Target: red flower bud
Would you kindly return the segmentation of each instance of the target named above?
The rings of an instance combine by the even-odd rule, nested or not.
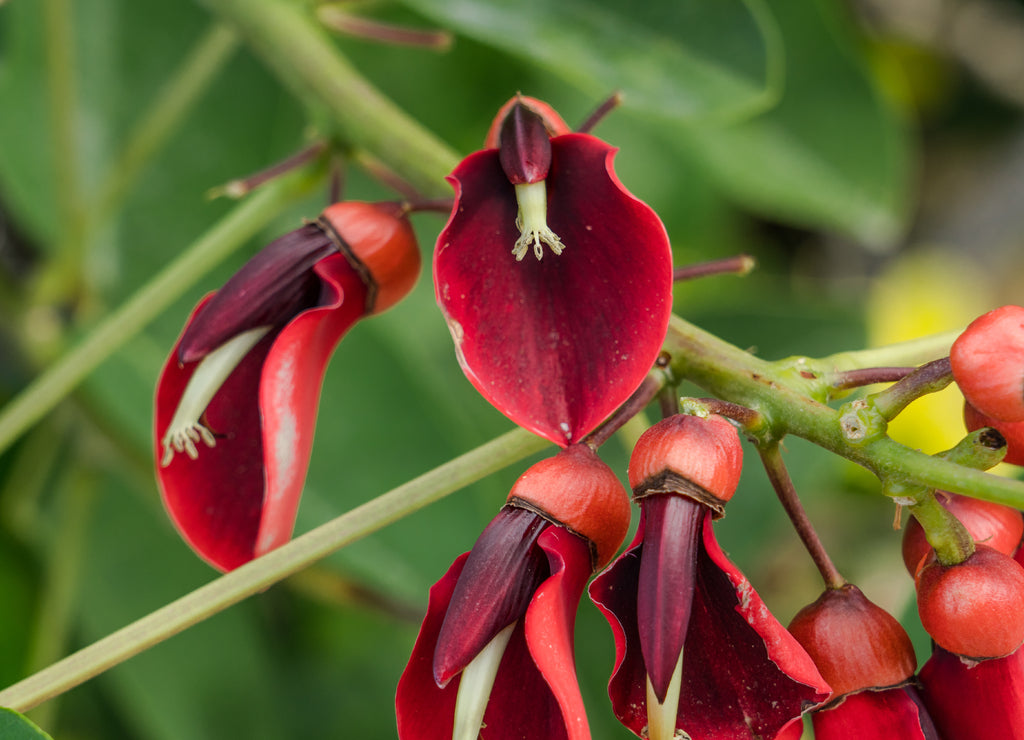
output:
[[[630,506],[628,494],[615,474],[588,446],[578,444],[567,447],[553,457],[542,460],[531,467],[513,485],[508,497],[508,504],[532,510],[549,520],[590,541],[595,571],[609,562],[625,538],[630,523]]]
[[[571,133],[571,129],[561,116],[547,103],[532,97],[517,95],[506,102],[498,111],[485,138],[484,147],[490,149],[499,147],[501,132],[510,113],[517,106],[524,107],[540,118],[550,138]]]
[[[987,545],[1009,556],[1014,554],[1024,534],[1024,518],[1019,511],[1010,507],[969,497],[939,491],[937,500],[963,524],[975,542]],[[924,530],[916,519],[912,518],[906,527],[903,535],[902,554],[906,569],[913,576],[923,564],[923,560],[932,550],[925,537]]]
[[[905,630],[890,614],[868,600],[856,586],[848,584],[838,589],[828,589],[813,603],[800,610],[787,628],[811,656],[822,676],[833,690],[833,699],[858,691],[894,687],[907,682],[914,674],[916,662],[913,646]]]
[[[968,402],[964,404],[964,423],[968,431],[974,431],[983,427],[987,427],[997,430],[1006,441],[1007,451],[1002,461],[1024,467],[1024,421],[1012,422],[998,420],[981,413]]]
[[[677,493],[694,499],[710,507],[717,518],[722,516],[725,502],[731,499],[737,487],[742,469],[742,449],[736,428],[722,416],[714,415],[705,418],[677,413],[646,430],[634,448],[629,466],[629,481],[637,499],[655,493]]]
[[[1007,305],[983,315],[970,324],[954,343],[950,352],[950,361],[954,378],[968,401],[981,412],[998,420],[1015,422],[1024,421],[1024,307]]]
[[[552,155],[550,136],[541,117],[517,100],[503,122],[499,139],[499,160],[503,169],[511,184],[516,185],[534,183],[544,180],[547,176],[551,165]]]
[[[944,567],[932,555],[916,576],[918,609],[922,624],[938,645],[955,654],[974,659],[997,658],[1013,653],[1024,641],[1024,569],[1011,558],[985,545],[978,545],[975,552],[962,563]]]

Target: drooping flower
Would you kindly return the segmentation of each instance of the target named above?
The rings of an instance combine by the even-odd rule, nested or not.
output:
[[[806,650],[833,691],[829,703],[814,710],[812,718],[816,740],[845,740],[856,737],[860,740],[939,740],[933,722],[922,704],[913,679],[916,663],[913,646],[905,630],[890,614],[868,600],[856,586],[847,584],[839,588],[829,588],[813,603],[802,609],[790,623],[789,630]]]
[[[727,559],[715,540],[711,519],[722,516],[725,502],[733,495],[740,475],[741,449],[736,431],[724,418],[676,415],[656,424],[639,439],[630,462],[629,479],[641,507],[641,520],[635,539],[625,553],[591,583],[590,596],[609,620],[616,642],[616,662],[608,689],[617,718],[637,736],[658,740],[686,736],[724,740],[774,737],[810,707],[827,699],[829,688],[802,647],[772,615],[744,575]]]
[[[204,559],[220,570],[230,570],[285,542],[291,535],[311,448],[322,376],[334,347],[360,317],[385,310],[404,296],[414,284],[421,265],[415,237],[403,210],[393,203],[341,202],[328,207],[319,219],[275,240],[246,263],[219,291],[203,300],[192,313],[157,382],[154,419],[157,478],[166,510],[185,540]]]
[[[434,259],[436,298],[452,333],[459,362],[468,379],[489,402],[516,423],[562,446],[578,441],[626,399],[642,381],[660,352],[671,309],[671,252],[666,232],[657,215],[622,186],[612,169],[613,148],[591,135],[574,133],[543,103],[519,96],[506,105],[495,120],[486,148],[464,159],[449,177],[456,195],[453,211],[438,239]]]
[[[589,740],[589,728],[575,674],[573,633],[576,611],[584,587],[593,570],[609,561],[625,536],[629,522],[629,498],[615,475],[587,446],[573,445],[531,467],[513,486],[505,506],[483,532],[470,553],[463,554],[431,590],[428,609],[408,665],[398,685],[395,707],[400,740],[475,740],[481,734],[489,740],[528,738]]]

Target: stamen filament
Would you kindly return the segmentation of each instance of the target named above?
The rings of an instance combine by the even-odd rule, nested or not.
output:
[[[463,670],[460,680],[456,702],[452,740],[478,740],[483,722],[483,718],[499,665],[516,623],[514,622],[499,632]]]
[[[679,740],[690,737],[686,733],[680,730],[677,735],[676,724],[679,698],[681,689],[681,677],[683,661],[683,653],[681,652],[669,683],[664,702],[659,702],[650,677],[646,679],[646,692],[648,727],[648,740]]]
[[[531,245],[537,259],[541,260],[544,254],[543,244],[547,244],[554,254],[559,255],[566,247],[560,239],[547,225],[547,198],[545,180],[535,182],[514,185],[519,208],[515,223],[521,234],[517,240],[512,251],[517,261],[522,261]]]
[[[203,358],[190,378],[169,426],[162,440],[163,452],[161,467],[169,465],[175,453],[185,452],[191,459],[198,459],[197,442],[201,441],[211,448],[215,446],[215,438],[209,429],[199,421],[215,394],[253,346],[269,332],[272,327],[266,326],[242,332],[212,351]]]

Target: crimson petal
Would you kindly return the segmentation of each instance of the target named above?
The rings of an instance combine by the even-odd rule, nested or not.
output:
[[[689,627],[686,635],[677,727],[695,737],[712,737],[718,740],[748,740],[752,737],[773,737],[809,707],[826,700],[831,692],[805,651],[772,615],[744,575],[725,557],[714,538],[711,517],[705,517],[697,562],[697,580]],[[630,548],[591,584],[590,595],[609,621],[616,642],[616,663],[608,688],[615,714],[626,727],[640,737],[646,724],[646,671],[640,649],[636,602],[644,532],[642,523]]]
[[[335,253],[313,267],[322,282],[320,304],[301,312],[278,332],[268,334],[244,358],[211,400],[204,419],[217,438],[216,447],[201,449],[197,460],[176,454],[167,466],[157,468],[157,477],[165,507],[182,536],[198,554],[220,570],[230,570],[287,541],[292,531],[310,454],[322,377],[333,348],[364,312],[366,287],[342,255]],[[158,380],[154,415],[156,457],[161,457],[160,442],[196,364],[179,365],[177,344]],[[184,332],[205,305],[209,305],[209,297],[195,309]]]
[[[837,706],[815,712],[812,717],[816,740],[847,740],[852,737],[861,740],[941,740],[913,685],[876,691],[868,690],[848,695]]]
[[[552,164],[546,181],[548,224],[567,246],[562,254],[517,262],[511,251],[520,233],[516,227],[517,205],[514,189],[502,170],[497,150],[484,150],[464,159],[449,179],[456,191],[456,203],[448,223],[438,238],[434,259],[435,293],[453,336],[459,361],[468,379],[488,401],[516,423],[562,446],[580,439],[625,400],[641,382],[660,352],[671,308],[671,253],[665,229],[655,213],[622,186],[611,167],[615,149],[588,134],[568,134],[552,139]]]

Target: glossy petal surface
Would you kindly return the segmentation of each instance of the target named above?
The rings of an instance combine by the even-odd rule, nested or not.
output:
[[[487,740],[542,738],[554,740],[584,740],[589,737],[575,676],[572,643],[576,606],[590,572],[590,551],[584,541],[557,527],[549,527],[538,537],[537,545],[547,556],[552,572],[539,586],[523,620],[518,622],[503,656],[484,717]],[[399,682],[396,698],[398,733],[400,740],[451,740],[454,712],[461,675],[456,676],[442,689],[433,678],[433,660],[437,639],[449,604],[469,554],[460,556],[441,580],[431,589],[428,609],[408,665]]]
[[[941,736],[947,740],[1024,740],[1024,649],[1019,649],[1008,657],[977,662],[961,660],[958,656],[936,647],[932,656],[921,669],[922,698]]]
[[[627,193],[610,166],[615,150],[591,135],[569,134],[552,139],[552,164],[547,180],[547,223],[566,245],[564,253],[518,262],[510,251],[520,234],[516,226],[517,204],[514,190],[502,170],[496,149],[479,152],[463,160],[450,179],[456,189],[456,206],[438,240],[434,260],[436,297],[452,332],[459,361],[469,380],[496,408],[518,424],[562,446],[580,439],[629,396],[644,378],[661,349],[671,306],[671,253],[663,225],[650,208]]]
[[[854,738],[861,740],[940,740],[928,712],[924,708],[913,685],[879,691],[863,691],[847,696],[838,706],[814,713],[812,717],[816,740],[847,740]]]
[[[217,392],[207,409],[204,420],[217,437],[216,447],[201,449],[196,460],[177,454],[167,466],[156,469],[164,505],[183,537],[198,554],[220,570],[230,570],[287,541],[292,530],[311,449],[321,382],[331,352],[345,333],[364,312],[365,286],[339,253],[322,260],[314,269],[322,282],[318,306],[301,312],[278,332],[266,335],[246,356]],[[176,345],[157,384],[155,423],[157,458],[162,437],[196,364],[178,365]],[[205,301],[193,313],[190,322],[203,307]]]
[[[707,737],[719,740],[748,740],[752,737],[772,737],[809,706],[825,701],[830,691],[806,653],[769,611],[746,578],[730,563],[715,541],[710,517],[704,517],[702,545],[698,551],[696,588],[684,649],[684,660],[677,727],[695,737]],[[637,615],[637,587],[643,548],[643,524],[632,546],[607,570],[597,577],[590,587],[590,595],[609,621],[616,642],[616,663],[608,688],[615,714],[625,726],[640,737],[647,722],[645,689],[646,673],[640,649]]]

